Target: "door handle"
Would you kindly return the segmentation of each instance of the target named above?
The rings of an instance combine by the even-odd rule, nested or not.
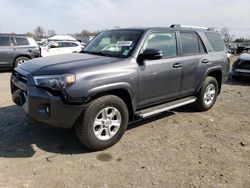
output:
[[[173,63],[173,68],[180,68],[184,65],[180,63],[175,63],[174,65]]]
[[[203,59],[202,62],[204,64],[206,64],[210,62],[211,61],[207,59]]]

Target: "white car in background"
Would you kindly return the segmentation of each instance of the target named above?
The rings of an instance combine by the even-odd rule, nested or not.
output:
[[[53,55],[57,55],[71,53],[75,53],[79,52],[84,48],[81,44],[80,42],[76,41],[52,41],[54,42],[50,42],[40,47],[41,56],[44,57]]]

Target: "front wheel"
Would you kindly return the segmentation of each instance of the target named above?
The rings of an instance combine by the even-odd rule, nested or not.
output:
[[[112,95],[108,95],[96,99],[89,103],[80,117],[75,127],[76,129],[76,133],[80,141],[86,146],[91,149],[96,150],[101,150],[112,146],[120,140],[127,128],[128,122],[128,110],[126,105],[123,100],[116,96]]]
[[[203,83],[201,88],[198,94],[197,95],[197,100],[195,104],[195,106],[198,110],[203,111],[209,110],[214,104],[217,98],[218,92],[218,88],[219,88],[217,80],[213,77],[208,76]]]

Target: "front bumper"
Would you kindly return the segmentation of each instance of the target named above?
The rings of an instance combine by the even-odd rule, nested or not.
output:
[[[11,91],[13,100],[17,105],[22,107],[26,114],[28,118],[35,122],[48,125],[57,127],[68,128],[72,127],[77,119],[83,111],[84,105],[68,105],[63,103],[60,96],[54,96],[49,92],[35,86],[30,86],[25,83],[25,79],[17,79],[13,74],[11,77]]]
[[[232,76],[243,77],[250,78],[250,70],[246,69],[238,69],[236,68],[232,70],[231,74]]]

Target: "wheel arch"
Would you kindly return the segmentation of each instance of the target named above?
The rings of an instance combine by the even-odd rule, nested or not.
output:
[[[27,59],[32,59],[32,57],[26,54],[21,54],[23,55],[18,55],[14,58],[13,65],[13,69],[15,65],[15,63],[17,58],[24,57],[29,58]]]
[[[206,75],[209,76],[213,77],[217,80],[218,84],[218,93],[219,95],[221,91],[222,79],[222,71],[220,70],[214,70],[210,72]]]
[[[136,108],[135,103],[136,105],[135,101],[134,96],[131,91],[126,87],[118,87],[116,88],[107,88],[104,90],[92,92],[90,92],[88,96],[92,96],[90,97],[89,97],[87,102],[93,101],[94,100],[102,96],[107,95],[114,95],[120,98],[124,101],[127,106],[129,113],[129,118],[130,122],[132,120],[134,116],[134,112]]]
[[[207,76],[209,76],[213,77],[217,80],[218,84],[218,94],[220,94],[222,82],[222,71],[221,67],[215,67],[207,70],[203,79],[200,83],[199,87],[197,88],[196,92],[197,94],[200,90],[202,86],[202,84],[205,80]]]

